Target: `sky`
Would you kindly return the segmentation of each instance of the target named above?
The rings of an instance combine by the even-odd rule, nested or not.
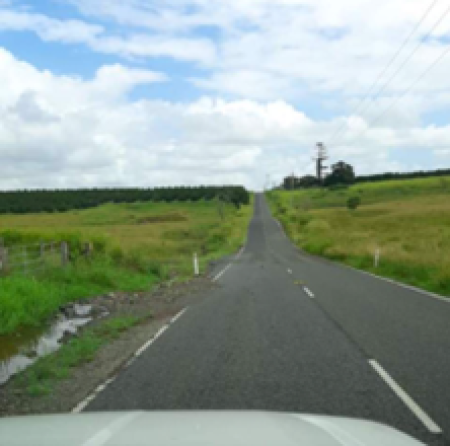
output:
[[[446,0],[19,0],[0,0],[0,189],[154,186],[212,184],[242,184],[255,191],[276,183],[292,172],[298,175],[314,173],[312,158],[316,142],[326,143],[331,163],[343,160],[353,165],[357,174],[450,167],[450,55],[450,5]]]

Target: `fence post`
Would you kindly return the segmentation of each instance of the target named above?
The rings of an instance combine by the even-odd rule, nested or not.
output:
[[[43,258],[45,254],[45,244],[42,242],[40,242],[40,257]]]
[[[8,249],[1,245],[0,246],[0,272],[6,272],[8,265]]]
[[[91,257],[92,247],[91,243],[89,242],[84,244],[84,252],[86,259],[89,259]]]
[[[27,251],[27,247],[25,246],[23,246],[23,273],[26,274],[27,272],[28,255]]]
[[[194,269],[194,273],[197,277],[199,274],[199,265],[198,260],[197,253],[194,253],[193,259]]]
[[[63,267],[67,265],[68,259],[68,244],[65,242],[61,242],[61,263]]]

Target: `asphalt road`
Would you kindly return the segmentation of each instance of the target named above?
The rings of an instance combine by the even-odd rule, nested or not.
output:
[[[129,367],[88,405],[87,411],[120,410],[248,409],[284,411],[356,417],[382,422],[398,428],[431,445],[447,445],[450,431],[450,303],[384,281],[345,267],[299,252],[285,236],[280,226],[271,216],[264,198],[260,194],[255,201],[255,209],[245,248],[217,280],[218,285],[208,298],[191,307]],[[416,405],[407,400],[407,405],[379,374],[379,365],[404,392]],[[222,265],[214,273],[218,274],[228,265]],[[441,433],[431,432],[440,427]]]

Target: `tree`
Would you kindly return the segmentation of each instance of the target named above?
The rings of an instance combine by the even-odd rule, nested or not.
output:
[[[302,177],[298,177],[291,175],[284,178],[283,181],[283,187],[285,190],[289,190],[303,188],[307,188],[314,187],[319,185],[318,179],[314,176],[310,175],[306,175]]]
[[[292,190],[296,188],[297,188],[298,182],[298,178],[293,175],[291,175],[289,176],[284,178],[283,181],[283,186],[285,190]]]
[[[347,207],[351,210],[355,210],[361,204],[361,200],[360,197],[356,196],[352,196],[354,197],[350,197],[347,202]]]
[[[306,175],[300,178],[299,177],[298,183],[301,188],[307,188],[314,187],[319,185],[319,180],[314,176],[310,175]]]
[[[339,161],[331,166],[332,172],[326,177],[324,182],[325,186],[331,186],[337,184],[353,184],[355,181],[355,175],[353,167],[349,164],[348,164],[343,161]]]

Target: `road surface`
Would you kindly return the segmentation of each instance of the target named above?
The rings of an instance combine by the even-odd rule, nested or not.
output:
[[[112,410],[254,409],[348,416],[379,421],[398,428],[431,445],[449,444],[450,422],[450,303],[430,297],[345,267],[299,252],[286,237],[280,226],[272,217],[263,196],[258,195],[245,249],[227,265],[222,265],[215,273],[217,286],[207,299],[191,307],[86,407],[87,411]]]

